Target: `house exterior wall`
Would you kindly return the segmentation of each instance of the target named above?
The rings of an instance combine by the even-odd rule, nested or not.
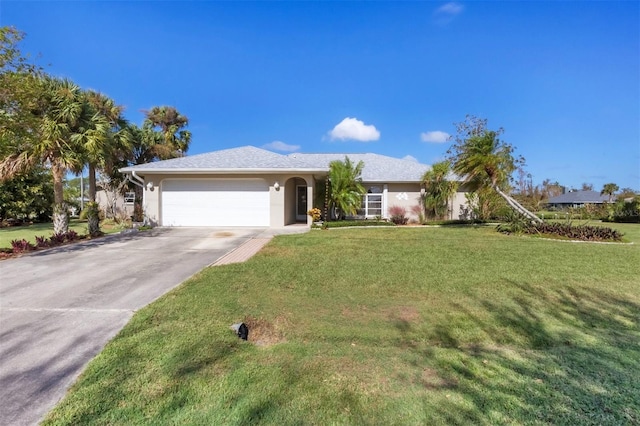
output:
[[[386,184],[378,183],[363,183],[366,189],[375,186],[383,188],[383,213],[382,217],[386,219],[390,218],[389,209],[394,206],[404,207],[406,209],[409,222],[419,222],[419,214],[413,209],[422,208],[422,202],[421,185],[418,183],[390,183]],[[453,197],[449,207],[450,212],[447,219],[464,219],[469,209],[465,194],[469,190],[461,186]]]
[[[164,181],[168,179],[239,179],[260,178],[265,180],[269,185],[270,215],[270,226],[278,228],[296,222],[295,213],[295,198],[296,184],[306,184],[308,188],[308,196],[313,197],[314,180],[313,175],[283,174],[157,174],[146,173],[143,177],[145,184],[143,195],[143,208],[147,218],[154,225],[162,225],[162,186]],[[147,189],[147,182],[153,182],[154,186],[152,190]],[[309,216],[306,224],[311,225],[312,221]],[[280,188],[274,188],[277,181]]]
[[[124,197],[121,193],[116,195],[115,204],[115,212],[111,212],[107,213],[110,208],[110,204],[108,198],[110,194],[103,190],[97,190],[96,193],[96,202],[98,203],[99,207],[109,218],[111,214],[114,214],[116,217],[128,219],[133,215],[134,207],[134,203],[125,203]]]
[[[394,206],[405,207],[410,222],[417,222],[419,219],[418,214],[414,213],[414,206],[421,206],[421,188],[419,183],[390,183],[386,185],[387,187],[387,202],[385,218],[390,218],[389,209]]]

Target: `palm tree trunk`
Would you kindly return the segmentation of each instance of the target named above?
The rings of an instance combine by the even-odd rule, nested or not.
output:
[[[88,190],[89,201],[94,202],[96,201],[96,194],[97,190],[96,185],[96,172],[95,167],[94,165],[90,163],[88,167],[89,181],[89,192]]]
[[[60,234],[68,232],[68,215],[65,203],[64,202],[63,185],[64,175],[66,169],[61,165],[54,161],[51,168],[54,186],[54,197],[53,220],[54,234]]]
[[[505,193],[496,185],[492,185],[496,191],[509,205],[512,208],[519,213],[530,219],[535,222],[539,223],[543,223],[543,220],[538,217],[524,207],[514,199],[510,196]]]

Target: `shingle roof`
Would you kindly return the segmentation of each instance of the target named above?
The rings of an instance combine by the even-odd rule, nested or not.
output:
[[[183,170],[200,171],[210,171],[236,169],[302,169],[314,167],[302,161],[293,159],[286,156],[250,146],[227,149],[206,153],[143,164],[124,168],[120,171],[178,171]]]
[[[328,170],[330,162],[337,160],[342,161],[347,157],[356,165],[359,161],[363,161],[364,165],[362,173],[362,180],[366,182],[420,182],[423,174],[431,168],[430,166],[413,161],[400,159],[371,153],[361,154],[356,153],[346,154],[342,153],[326,154],[314,154],[294,153],[287,156],[302,159],[318,166],[322,166]]]
[[[607,202],[609,199],[608,195],[600,195],[600,193],[595,191],[573,191],[554,197],[549,198],[547,202],[549,204],[597,204]]]
[[[364,182],[419,182],[430,166],[413,161],[394,158],[377,154],[346,154],[342,153],[328,154],[310,154],[296,153],[284,155],[251,146],[228,149],[123,168],[122,172],[136,171],[140,173],[181,172],[214,172],[242,171],[281,172],[286,170],[297,171],[307,170],[317,172],[328,171],[330,162],[336,160],[344,160],[346,155],[353,163],[364,162],[362,177]]]

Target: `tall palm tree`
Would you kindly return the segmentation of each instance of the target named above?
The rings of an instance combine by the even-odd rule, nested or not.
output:
[[[178,112],[175,107],[167,106],[157,106],[146,112],[145,126],[150,126],[153,128],[159,128],[164,140],[164,146],[169,151],[162,157],[171,158],[184,155],[188,149],[191,139],[191,132],[183,129],[188,125],[188,118]]]
[[[78,135],[79,141],[84,145],[86,160],[89,171],[89,189],[88,194],[90,201],[95,202],[96,198],[96,168],[102,169],[109,168],[114,161],[113,156],[128,148],[129,142],[125,130],[127,123],[123,116],[123,107],[115,104],[113,100],[101,93],[90,90],[85,92],[85,97],[91,112],[90,127],[86,132]]]
[[[361,176],[364,165],[363,160],[354,165],[347,156],[344,161],[335,160],[331,162],[329,171],[330,191],[329,200],[338,219],[343,219],[346,214],[355,215],[362,202],[362,197],[366,191],[363,185]]]
[[[604,185],[602,190],[600,194],[602,195],[607,194],[609,197],[608,202],[611,203],[613,199],[613,195],[619,190],[619,186],[617,184],[613,183],[608,183]]]
[[[467,115],[467,121],[458,124],[458,136],[455,143],[449,151],[450,159],[455,173],[463,177],[472,190],[484,187],[493,188],[514,210],[535,222],[543,222],[537,216],[525,208],[505,192],[509,185],[509,179],[512,173],[525,161],[521,158],[517,159],[513,156],[514,147],[498,139],[503,130],[493,131],[486,128],[487,120],[474,117]]]
[[[38,110],[33,112],[39,116],[38,125],[34,128],[35,136],[26,139],[14,141],[0,162],[0,177],[7,178],[21,171],[28,170],[39,164],[47,165],[52,173],[53,181],[54,198],[53,221],[55,233],[63,233],[68,231],[68,214],[64,203],[63,188],[63,181],[68,170],[76,170],[81,167],[83,160],[82,156],[83,148],[77,143],[76,132],[86,127],[86,108],[81,89],[70,80],[44,76],[39,81],[39,91],[40,96]]]
[[[77,129],[73,136],[75,142],[83,148],[84,162],[80,170],[72,170],[77,173],[81,173],[85,166],[88,166],[89,188],[88,194],[89,198],[89,203],[86,208],[88,224],[88,231],[90,235],[99,234],[99,209],[96,203],[96,170],[110,170],[117,161],[115,157],[124,155],[123,151],[128,149],[128,138],[124,137],[126,122],[122,115],[123,107],[116,105],[114,101],[105,95],[95,91],[89,90],[82,93],[87,111],[82,128]]]
[[[451,172],[451,165],[449,161],[444,161],[433,164],[431,169],[424,173],[422,179],[425,189],[424,204],[427,215],[437,218],[445,218],[449,208],[449,204],[453,196],[456,192],[458,185],[457,181],[449,180]]]

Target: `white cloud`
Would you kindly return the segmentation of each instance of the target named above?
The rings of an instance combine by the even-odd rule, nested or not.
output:
[[[354,140],[366,142],[378,140],[380,137],[380,132],[376,129],[374,125],[366,125],[361,121],[355,118],[347,117],[338,124],[328,133],[331,140]]]
[[[410,155],[407,155],[401,159],[405,160],[410,161],[418,163],[419,161],[414,157]]]
[[[450,2],[441,6],[437,9],[436,10],[436,14],[443,15],[454,16],[459,14],[464,10],[464,6],[458,3],[454,2]]]
[[[271,149],[273,150],[287,152],[291,152],[296,151],[300,149],[300,145],[290,145],[285,143],[281,141],[273,141],[273,142],[263,145],[263,148]]]
[[[421,133],[421,139],[423,142],[434,143],[444,143],[448,141],[450,137],[448,133],[440,131],[431,131],[429,132],[425,132]]]

